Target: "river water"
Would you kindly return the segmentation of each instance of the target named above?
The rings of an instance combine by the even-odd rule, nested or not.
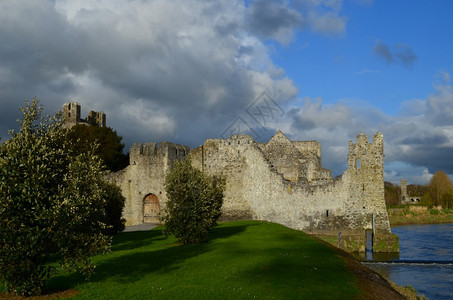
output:
[[[373,269],[386,276],[396,283],[403,286],[410,285],[416,289],[418,294],[421,294],[430,299],[453,299],[453,224],[425,224],[421,225],[409,225],[393,227],[391,231],[399,236],[400,244],[400,252],[399,259],[395,259],[387,262],[383,262],[363,263]]]

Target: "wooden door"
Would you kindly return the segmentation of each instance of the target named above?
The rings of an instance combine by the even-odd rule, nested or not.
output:
[[[146,223],[159,223],[160,221],[159,217],[160,215],[160,206],[159,201],[157,196],[153,194],[150,194],[145,197],[144,202],[144,218],[143,222]]]

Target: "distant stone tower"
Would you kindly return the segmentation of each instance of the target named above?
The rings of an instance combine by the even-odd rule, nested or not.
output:
[[[407,202],[408,198],[407,189],[407,183],[406,179],[402,179],[401,182],[401,197],[400,202],[403,203]]]
[[[64,126],[65,128],[69,128],[75,125],[80,122],[81,118],[80,116],[81,114],[81,106],[76,102],[72,102],[74,103],[65,103],[63,106],[63,116]]]
[[[63,105],[63,120],[65,128],[70,128],[78,124],[82,124],[90,126],[106,127],[106,115],[102,111],[100,112],[90,111],[85,119],[81,119],[81,106],[76,102],[68,102]]]

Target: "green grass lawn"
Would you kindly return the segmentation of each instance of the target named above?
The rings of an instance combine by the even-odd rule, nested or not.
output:
[[[49,282],[49,289],[64,289],[75,288],[81,292],[73,299],[242,299],[246,298],[269,299],[309,299],[310,297],[318,299],[347,299],[358,295],[359,291],[356,285],[356,279],[345,267],[343,260],[330,248],[300,231],[293,230],[277,224],[255,221],[224,222],[213,229],[208,242],[197,245],[179,245],[174,238],[165,239],[159,228],[150,231],[123,233],[115,236],[111,254],[94,258],[97,267],[95,273],[89,281],[76,273],[53,278]]]

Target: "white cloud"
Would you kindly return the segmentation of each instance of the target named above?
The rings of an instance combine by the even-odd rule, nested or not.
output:
[[[308,16],[309,21],[311,29],[315,32],[326,34],[333,34],[335,35],[344,33],[346,29],[346,18],[341,16],[334,12],[324,12],[326,13],[311,12]]]
[[[303,104],[298,103],[296,107],[288,108],[290,134],[295,137],[305,139],[319,139],[322,145],[325,165],[337,174],[341,173],[347,167],[345,163],[347,153],[347,149],[341,147],[346,145],[347,140],[355,140],[355,136],[364,131],[370,138],[378,131],[384,133],[386,170],[386,180],[393,181],[398,181],[405,178],[414,183],[426,183],[433,172],[442,169],[452,176],[453,172],[453,162],[450,157],[453,152],[453,112],[451,107],[453,102],[453,88],[445,80],[440,84],[435,86],[433,93],[424,100],[419,99],[403,102],[402,107],[402,113],[396,116],[388,116],[365,102],[344,100],[333,105],[323,105],[320,98],[314,100],[306,99]],[[448,79],[450,77],[443,74],[442,78]]]

